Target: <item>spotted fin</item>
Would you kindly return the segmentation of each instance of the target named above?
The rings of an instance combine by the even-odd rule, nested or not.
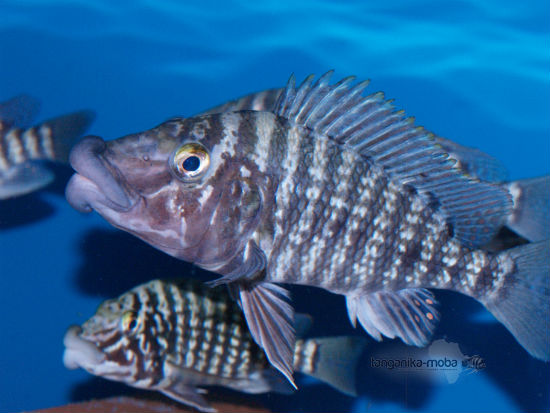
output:
[[[22,195],[32,192],[49,184],[54,178],[53,173],[45,166],[38,162],[27,161],[27,162],[14,166],[7,171],[0,173],[0,199],[5,199]]]
[[[23,128],[29,126],[29,125],[39,112],[40,106],[40,102],[36,99],[28,95],[23,94],[14,97],[7,101],[0,103],[0,121],[4,128],[15,127]]]
[[[508,227],[521,236],[532,242],[541,241],[546,239],[550,239],[550,175],[540,177],[515,181],[505,184],[514,199],[514,206],[507,222]]]
[[[240,283],[236,285],[231,283],[230,287],[239,289],[236,295],[245,315],[250,332],[258,345],[263,348],[269,362],[287,378],[294,388],[297,388],[293,379],[293,360],[295,340],[295,332],[293,324],[294,311],[291,305],[288,291],[276,284],[263,282],[264,283],[250,284]]]
[[[497,159],[485,153],[478,149],[464,146],[438,136],[434,136],[435,142],[453,159],[457,162],[455,166],[471,177],[481,179],[479,180],[490,182],[503,182],[508,180],[508,172],[502,163]]]
[[[316,378],[330,385],[340,391],[351,396],[356,396],[357,392],[355,378],[356,368],[360,358],[367,344],[367,340],[363,337],[343,336],[338,337],[311,338],[304,341],[301,347],[305,349],[312,348],[316,348],[313,364],[303,363],[295,366],[296,370]],[[308,360],[307,353],[299,358]]]
[[[436,198],[456,238],[468,247],[475,247],[487,243],[503,224],[511,209],[511,198],[507,191],[499,186],[473,180],[456,167],[445,151],[435,143],[433,136],[422,128],[414,127],[412,118],[406,118],[402,111],[396,111],[380,92],[363,97],[362,93],[369,82],[362,82],[352,85],[354,78],[348,77],[333,85],[328,85],[332,72],[328,72],[313,83],[313,76],[308,77],[297,89],[292,75],[276,106],[276,114],[293,122],[311,129],[317,134],[329,137],[340,144],[353,148],[359,153],[383,167],[387,174],[398,182],[412,186],[428,200]]]
[[[523,245],[501,253],[502,257],[512,258],[514,265],[514,273],[505,276],[504,283],[498,293],[479,299],[495,317],[506,326],[516,339],[532,356],[546,361],[550,360],[550,240],[540,242]]]
[[[348,313],[351,322],[355,327],[357,318],[366,331],[374,338],[380,342],[382,335],[391,338],[400,337],[404,343],[409,345],[424,346],[429,343],[439,319],[439,314],[436,308],[437,304],[432,294],[424,289],[405,289],[394,292],[388,291],[381,291],[354,297],[346,297]]]

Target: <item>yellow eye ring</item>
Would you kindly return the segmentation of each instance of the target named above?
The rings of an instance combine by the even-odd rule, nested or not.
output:
[[[121,322],[122,330],[128,333],[134,333],[138,328],[140,323],[136,313],[133,311],[127,311],[122,315]]]
[[[193,179],[202,176],[209,166],[210,162],[209,153],[205,147],[198,143],[186,143],[176,150],[172,157],[170,164],[173,171],[178,178],[185,180]]]

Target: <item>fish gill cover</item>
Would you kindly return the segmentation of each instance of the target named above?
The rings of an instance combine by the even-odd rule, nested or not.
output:
[[[503,163],[513,180],[549,174],[550,90],[548,44],[550,5],[545,1],[516,2],[478,1],[446,2],[427,1],[380,3],[313,1],[299,2],[175,2],[7,1],[0,2],[0,102],[25,92],[43,102],[39,121],[88,107],[98,114],[89,132],[110,139],[150,128],[173,116],[188,116],[251,92],[283,86],[291,72],[299,79],[335,68],[338,77],[351,74],[372,79],[370,91],[382,90],[421,125],[438,135],[488,153]],[[153,278],[185,275],[198,270],[172,259],[125,234],[116,231],[97,216],[82,217],[61,197],[70,171],[60,167],[56,182],[45,191],[0,203],[0,262],[2,333],[0,340],[0,411],[27,410],[126,392],[126,387],[112,387],[85,374],[65,370],[61,361],[63,336],[68,325],[83,323],[101,302]],[[277,411],[364,411],[367,407],[379,411],[542,411],[549,407],[549,366],[530,357],[506,330],[470,299],[436,291],[442,317],[435,337],[459,344],[463,354],[482,356],[486,368],[475,374],[463,375],[453,385],[388,380],[369,367],[370,359],[358,367],[359,398],[352,399],[298,378],[299,392],[291,396],[272,396],[262,399]],[[333,296],[309,289],[296,289],[296,309],[314,314],[319,334],[365,334],[349,327],[344,303]],[[374,355],[389,359],[391,341],[372,343]],[[407,350],[398,346],[397,353],[404,358]]]

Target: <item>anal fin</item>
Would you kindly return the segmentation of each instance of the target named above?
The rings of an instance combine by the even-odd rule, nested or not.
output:
[[[429,342],[439,319],[439,314],[436,308],[437,304],[433,296],[429,291],[422,289],[405,289],[397,291],[380,291],[355,297],[346,297],[349,319],[355,327],[357,318],[360,323],[371,336],[380,342],[382,335],[391,338],[400,337],[404,343],[409,345],[424,346]]]
[[[289,301],[289,292],[276,284],[263,282],[264,283],[248,284],[241,283],[237,285],[238,291],[237,296],[245,316],[250,331],[257,344],[263,348],[270,363],[286,377],[293,386],[297,389],[293,379],[293,363],[295,340],[295,331],[293,325],[294,311]]]

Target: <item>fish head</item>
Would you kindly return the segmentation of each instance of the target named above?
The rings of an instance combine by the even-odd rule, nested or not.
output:
[[[102,303],[94,315],[80,326],[76,325],[71,326],[67,331],[64,338],[65,349],[63,359],[65,366],[71,369],[82,368],[94,375],[126,383],[131,385],[145,378],[160,374],[159,367],[163,355],[161,350],[155,354],[149,351],[155,338],[145,331],[149,324],[148,313],[135,311],[134,306],[135,298],[131,293],[127,293],[116,300],[108,300]]]
[[[114,226],[133,234],[155,247],[177,258],[194,263],[208,269],[214,269],[226,263],[242,251],[259,222],[263,199],[262,188],[264,176],[257,174],[257,166],[250,157],[250,139],[239,131],[240,115],[236,113],[225,113],[185,119],[178,118],[168,121],[153,129],[110,141],[104,141],[97,137],[87,137],[75,146],[70,156],[70,163],[77,172],[67,185],[66,196],[72,206],[83,212],[96,211]]]

